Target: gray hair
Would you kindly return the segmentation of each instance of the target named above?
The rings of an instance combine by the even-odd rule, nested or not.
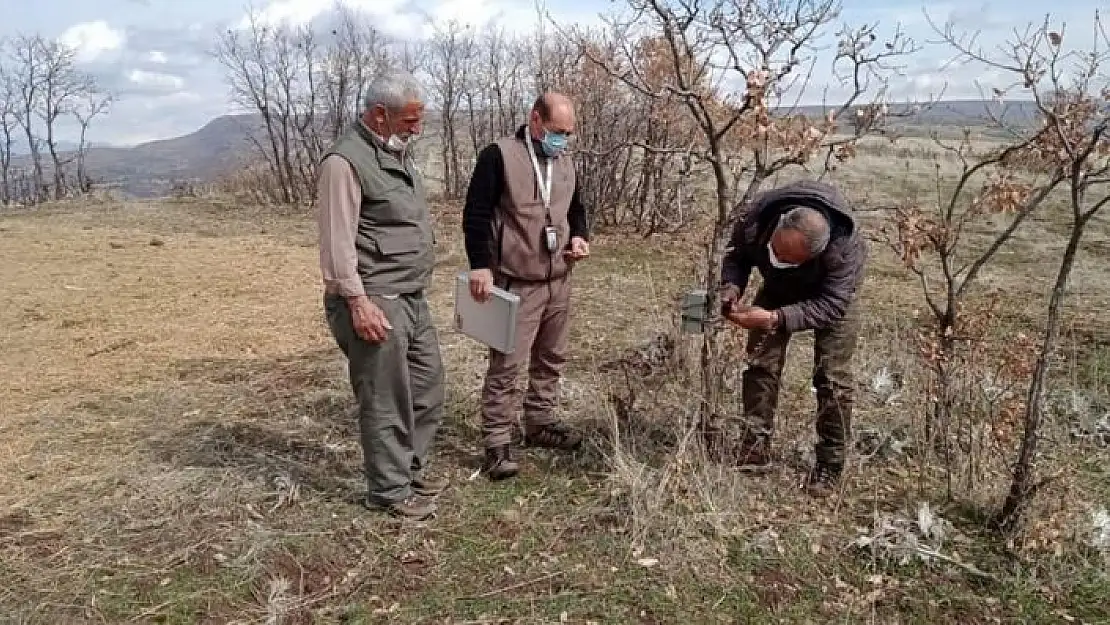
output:
[[[821,212],[806,206],[795,206],[786,210],[781,216],[776,229],[792,230],[802,233],[805,239],[807,247],[811,257],[821,254],[825,249],[830,239],[830,224],[826,218]]]
[[[415,101],[424,103],[425,91],[422,85],[411,73],[395,71],[379,73],[367,87],[363,102],[365,111],[382,104],[388,110],[396,111]]]

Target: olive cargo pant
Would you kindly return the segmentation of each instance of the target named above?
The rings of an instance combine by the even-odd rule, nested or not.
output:
[[[855,392],[851,366],[860,327],[858,305],[853,301],[841,321],[832,327],[815,331],[813,382],[817,397],[816,432],[819,438],[815,450],[818,463],[842,465],[845,459],[847,442],[850,436]],[[781,378],[791,334],[783,331],[772,332],[753,330],[748,334],[747,349],[749,365],[743,374],[742,385],[743,417],[740,424],[746,429],[746,439],[757,437],[769,439],[774,429],[774,414],[777,407]],[[755,305],[771,309],[777,307],[759,294],[755,301]]]
[[[555,422],[554,410],[557,404],[559,379],[565,364],[568,343],[570,287],[569,276],[547,282],[524,282],[499,278],[497,285],[520,296],[514,352],[506,355],[491,348],[481,401],[483,420],[483,443],[486,449],[510,444],[516,420],[516,407],[520,396],[517,381],[524,364],[528,360],[528,388],[523,400],[524,424],[527,429],[539,428]]]
[[[410,484],[413,475],[426,466],[431,445],[442,418],[445,400],[444,375],[438,338],[427,300],[421,295],[401,295],[394,299],[371,295],[371,299],[383,312],[393,327],[384,343],[374,344],[357,337],[348,305],[341,296],[325,295],[325,308],[328,324],[338,345],[348,359],[350,381],[358,403],[358,424],[370,499],[378,504],[404,500],[412,494]]]

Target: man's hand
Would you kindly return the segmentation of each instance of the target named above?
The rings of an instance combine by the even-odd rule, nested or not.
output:
[[[469,284],[470,292],[475,301],[484,302],[489,299],[493,283],[492,270],[488,269],[478,269],[469,271]]]
[[[564,251],[564,256],[571,261],[575,261],[583,259],[589,256],[589,245],[587,241],[580,237],[573,237],[570,242],[570,248]]]
[[[357,335],[364,340],[373,343],[379,343],[385,341],[389,331],[393,329],[383,311],[372,301],[366,295],[346,299],[351,313],[353,325]]]
[[[773,330],[778,324],[778,316],[776,311],[769,311],[757,306],[749,307],[737,307],[726,316],[730,321],[743,328],[750,329]]]

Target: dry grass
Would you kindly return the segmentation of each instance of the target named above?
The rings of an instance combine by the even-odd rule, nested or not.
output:
[[[140,622],[186,623],[553,622],[1046,622],[1067,614],[1091,623],[1110,618],[1100,594],[1109,590],[1100,555],[1082,546],[1091,507],[1108,504],[1106,449],[1067,440],[1065,417],[1051,429],[1048,467],[1067,470],[1040,500],[1038,525],[1012,550],[985,535],[974,518],[999,483],[938,510],[953,526],[942,552],[975,566],[912,559],[905,566],[849,544],[918,511],[922,500],[938,504],[938,476],[913,458],[912,447],[923,398],[912,340],[917,289],[887,256],[878,253],[867,286],[868,315],[856,367],[866,388],[888,371],[906,380],[901,399],[881,389],[862,393],[857,421],[863,461],[854,466],[841,497],[813,502],[796,488],[808,464],[812,434],[808,336],[794,342],[778,421],[783,467],[765,478],[744,477],[705,461],[689,438],[690,383],[667,369],[669,351],[643,347],[652,338],[673,335],[674,300],[688,282],[695,237],[642,240],[599,236],[593,258],[575,278],[574,355],[564,383],[564,415],[592,432],[588,449],[573,457],[529,452],[521,479],[500,485],[470,479],[478,459],[477,395],[485,362],[482,349],[448,327],[453,274],[464,265],[456,211],[440,213],[441,259],[433,300],[449,372],[449,413],[439,445],[440,468],[454,478],[438,519],[424,526],[400,526],[361,510],[360,458],[343,360],[331,342],[320,309],[313,227],[308,217],[186,201],[153,204],[70,207],[0,218],[0,276],[9,305],[0,310],[4,339],[0,408],[0,623]],[[1105,405],[1107,355],[1098,324],[1075,308],[1061,382],[1090,398],[1087,413]],[[1025,295],[1050,269],[1016,257],[991,278],[1014,293],[1017,324],[1039,310]],[[1098,310],[1108,302],[1096,252],[1084,256],[1075,303]],[[1025,234],[1014,248],[1043,254],[1048,224]],[[901,454],[873,443],[887,436],[909,442]],[[678,357],[690,355],[695,339],[678,337]],[[619,358],[638,366],[636,376],[613,364]]]

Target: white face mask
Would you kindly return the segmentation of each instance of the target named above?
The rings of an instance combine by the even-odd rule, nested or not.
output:
[[[779,260],[775,254],[771,242],[768,242],[767,246],[770,264],[777,269],[789,269],[798,267],[799,265],[795,263],[789,263]]]
[[[395,152],[401,153],[405,151],[411,141],[412,137],[411,135],[403,138],[397,135],[391,135],[386,143],[387,148]]]

